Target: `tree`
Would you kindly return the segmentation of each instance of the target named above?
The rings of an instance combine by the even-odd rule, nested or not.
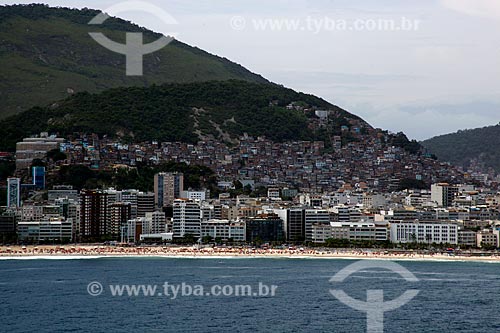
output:
[[[186,233],[183,238],[184,242],[188,244],[192,244],[196,243],[196,240],[193,234]]]
[[[428,189],[430,186],[425,183],[424,181],[411,178],[405,178],[400,181],[399,186],[399,190],[416,189]]]
[[[46,164],[43,160],[36,158],[38,159],[33,159],[32,164],[31,162],[31,167],[35,167],[39,166],[44,167],[46,166]]]
[[[0,179],[5,179],[13,175],[16,168],[15,163],[15,161],[11,159],[2,159],[4,160],[0,160]]]
[[[208,244],[206,243],[212,243],[213,241],[213,237],[209,235],[205,236],[202,239],[202,243]]]
[[[54,149],[47,152],[47,159],[49,159],[55,162],[59,161],[64,160],[67,158],[67,155],[59,150],[60,149]]]
[[[417,237],[415,233],[412,233],[410,236],[410,238],[412,242],[412,243],[416,244],[417,242]]]
[[[430,246],[430,243],[432,239],[432,235],[430,234],[426,234],[426,236],[425,236],[428,246]]]
[[[496,246],[483,242],[481,242],[481,249],[485,250],[486,251],[491,251],[496,249]]]

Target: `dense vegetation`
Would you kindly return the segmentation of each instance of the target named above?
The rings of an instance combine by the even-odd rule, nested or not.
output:
[[[492,168],[500,173],[500,151],[498,147],[500,147],[500,125],[481,128],[468,130],[463,130],[450,134],[438,136],[422,142],[422,145],[430,152],[436,155],[440,160],[447,161],[453,164],[466,167],[470,165],[471,161],[474,160],[480,165],[485,168]]]
[[[15,168],[15,162],[13,159],[9,158],[3,158],[1,159],[0,160],[0,180],[2,181],[6,181],[6,179],[14,174]],[[0,187],[0,206],[5,206],[7,203],[7,191],[6,187]]]
[[[322,133],[313,133],[308,127],[308,117],[301,111],[287,110],[286,105],[293,101],[300,101],[308,105],[336,110],[338,115],[332,122],[344,123],[357,117],[319,98],[294,91],[277,85],[263,84],[229,80],[180,84],[166,84],[161,86],[117,88],[97,94],[81,93],[48,107],[37,107],[0,121],[0,149],[14,149],[15,143],[24,137],[46,131],[60,135],[70,135],[77,132],[104,134],[119,136],[126,140],[142,141],[151,140],[197,142],[201,136],[210,136],[222,140],[229,140],[245,133],[254,136],[264,135],[276,141],[295,139],[313,139]]]
[[[431,185],[424,182],[425,181],[410,178],[405,178],[401,180],[400,181],[398,190],[410,190],[421,189],[419,190],[428,189]]]
[[[57,184],[72,185],[75,189],[113,187],[120,190],[133,188],[145,191],[153,191],[153,183],[154,175],[159,172],[171,172],[176,171],[184,173],[184,184],[186,188],[207,188],[215,190],[217,185],[215,173],[209,168],[202,166],[193,165],[193,166],[182,163],[167,162],[156,166],[150,166],[140,165],[136,168],[130,169],[119,169],[111,171],[102,170],[96,171],[82,165],[66,165],[61,167],[53,179],[50,179],[50,183]]]
[[[125,38],[125,32],[144,32],[145,43],[158,39],[160,35],[124,20],[111,18],[101,25],[87,25],[100,11],[85,9],[52,8],[41,4],[26,5],[0,6],[0,95],[0,118],[15,114],[34,106],[47,104],[52,101],[62,99],[75,92],[98,92],[110,88],[124,86],[144,86],[172,82],[187,82],[235,79],[266,83],[265,79],[226,59],[212,55],[202,50],[174,41],[161,50],[144,57],[144,76],[138,77],[125,76],[125,56],[114,53],[99,45],[89,36],[87,32],[101,32],[113,40],[123,43]]]
[[[15,168],[15,161],[12,159],[8,158],[6,159],[0,159],[0,180],[2,180],[6,179],[14,174]]]
[[[402,132],[393,135],[391,141],[391,145],[402,148],[412,154],[416,154],[420,152],[422,148],[422,146],[415,140],[409,140],[406,135]]]

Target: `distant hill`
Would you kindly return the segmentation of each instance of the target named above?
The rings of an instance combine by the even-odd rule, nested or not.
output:
[[[18,113],[31,107],[66,98],[74,92],[98,92],[110,88],[122,86],[144,86],[171,82],[180,83],[203,81],[236,79],[262,83],[268,83],[266,79],[249,71],[243,67],[224,58],[218,57],[175,40],[159,51],[144,57],[144,77],[125,77],[125,56],[110,51],[96,43],[87,33],[96,31],[102,32],[112,40],[123,43],[125,38],[125,32],[144,32],[145,43],[158,39],[160,35],[119,18],[110,18],[103,25],[91,26],[87,23],[100,12],[95,10],[87,9],[80,10],[64,8],[52,8],[45,5],[26,5],[0,6],[0,75],[0,118]]]
[[[125,56],[114,53],[99,45],[88,36],[88,32],[100,31],[113,40],[124,43],[125,32],[143,32],[146,44],[162,36],[120,18],[110,18],[102,26],[89,26],[88,22],[101,12],[89,9],[52,8],[45,5],[26,5],[0,6],[0,126],[0,149],[13,151],[18,140],[45,131],[61,135],[70,135],[76,132],[94,133],[119,137],[128,142],[148,140],[195,142],[212,138],[231,144],[244,133],[254,136],[265,136],[275,141],[296,140],[323,140],[328,147],[335,135],[342,135],[342,141],[363,140],[363,136],[381,136],[388,139],[387,144],[399,146],[412,153],[419,154],[421,146],[416,142],[408,140],[403,133],[393,134],[374,129],[360,118],[318,97],[297,92],[275,84],[235,63],[177,41],[171,43],[161,50],[144,57],[144,77],[125,77]],[[315,117],[314,109],[331,111],[327,121]],[[294,101],[294,107],[286,108]]]
[[[25,137],[45,131],[62,135],[70,135],[76,132],[104,134],[120,137],[125,140],[136,141],[150,140],[195,142],[204,138],[213,138],[226,142],[232,142],[244,133],[254,136],[264,135],[274,141],[327,139],[331,135],[340,134],[342,126],[350,127],[354,124],[364,131],[372,128],[360,118],[315,96],[296,92],[278,85],[229,80],[190,83],[184,84],[165,84],[160,86],[115,88],[96,94],[80,93],[45,107],[35,107],[29,110],[0,121],[0,149],[13,150],[15,143]],[[311,125],[314,119],[318,120],[313,111],[306,108],[316,107],[333,111],[326,126],[315,130]],[[287,108],[291,102],[304,106],[305,110],[298,110]]]
[[[486,127],[468,130],[463,130],[453,133],[439,136],[426,140],[421,143],[428,151],[436,155],[440,160],[447,161],[458,166],[469,166],[472,162],[479,163],[484,169],[491,168],[500,173],[500,125]]]

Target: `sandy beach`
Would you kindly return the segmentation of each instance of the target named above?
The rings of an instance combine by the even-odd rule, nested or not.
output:
[[[206,258],[319,258],[346,259],[374,259],[397,260],[418,260],[475,261],[500,262],[500,257],[497,253],[489,255],[478,255],[478,253],[462,253],[458,254],[434,253],[401,252],[390,250],[359,250],[296,248],[282,249],[260,249],[245,247],[205,247],[199,248],[195,246],[158,246],[128,247],[93,245],[77,245],[55,246],[39,245],[41,246],[0,246],[0,258],[6,259],[25,258],[65,258],[69,259],[73,257],[84,258],[115,257],[167,257]]]

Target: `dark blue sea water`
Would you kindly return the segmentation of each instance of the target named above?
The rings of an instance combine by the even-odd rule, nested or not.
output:
[[[340,270],[355,261],[323,259],[186,259],[161,258],[103,258],[74,260],[0,260],[0,332],[366,332],[366,314],[352,309],[336,300],[328,291],[335,286],[328,280]],[[387,300],[397,297],[408,289],[420,289],[419,295],[403,307],[385,314],[385,332],[500,332],[500,264],[463,262],[398,262],[416,275],[420,282],[407,282],[397,274],[380,269],[359,271],[335,287],[358,299],[366,300],[366,289],[383,289]],[[259,283],[278,286],[274,297],[200,296],[178,296],[175,300],[165,296],[111,296],[108,284],[156,284],[162,287],[165,281],[172,285],[179,284],[202,285],[209,289],[213,285],[251,285],[257,289]],[[100,296],[89,296],[87,286],[92,281],[99,281],[105,288]]]

